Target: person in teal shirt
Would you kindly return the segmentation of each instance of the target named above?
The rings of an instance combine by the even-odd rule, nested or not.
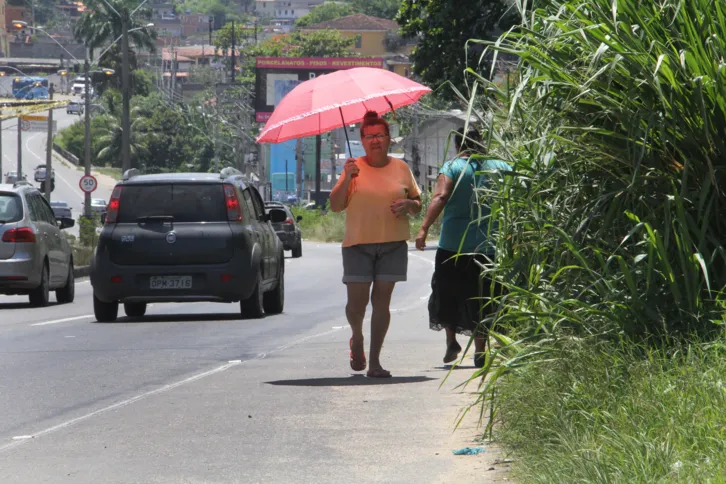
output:
[[[480,203],[476,192],[492,185],[492,178],[499,172],[511,171],[511,167],[503,161],[486,157],[475,153],[482,150],[481,135],[475,130],[469,130],[464,138],[463,128],[457,133],[454,139],[458,157],[445,163],[440,171],[434,196],[428,208],[421,228],[416,238],[416,248],[424,250],[430,226],[436,221],[443,211],[442,228],[436,255],[431,295],[429,301],[429,324],[431,329],[438,331],[445,328],[447,348],[443,361],[449,363],[456,360],[462,349],[456,339],[457,334],[475,336],[475,367],[483,367],[484,359],[483,354],[488,336],[486,327],[478,323],[491,312],[491,304],[481,309],[487,298],[501,294],[501,287],[481,275],[481,266],[494,259],[496,245],[492,237],[498,230],[496,222],[490,220],[490,207]]]

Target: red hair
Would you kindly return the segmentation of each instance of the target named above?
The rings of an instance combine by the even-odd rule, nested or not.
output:
[[[380,126],[379,125],[384,127],[386,132],[386,136],[390,136],[390,127],[388,122],[384,119],[379,117],[377,111],[368,111],[364,116],[362,123],[360,127],[360,131],[361,139],[364,135],[364,127]]]

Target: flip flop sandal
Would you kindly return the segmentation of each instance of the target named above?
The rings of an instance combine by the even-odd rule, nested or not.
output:
[[[367,377],[372,378],[388,378],[392,377],[391,373],[387,370],[380,368],[376,368],[378,369],[372,369],[367,372]]]
[[[353,371],[362,371],[366,369],[367,362],[365,356],[365,351],[363,351],[363,355],[362,360],[359,361],[355,359],[352,348],[353,346],[353,338],[351,338],[349,342],[350,350],[350,366]]]

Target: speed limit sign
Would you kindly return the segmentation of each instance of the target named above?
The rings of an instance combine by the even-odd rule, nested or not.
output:
[[[81,190],[85,193],[90,193],[96,190],[98,184],[96,178],[91,175],[84,175],[79,181],[79,185]]]

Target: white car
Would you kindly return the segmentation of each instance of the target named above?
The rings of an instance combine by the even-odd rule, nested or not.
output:
[[[35,170],[34,174],[34,178],[36,182],[41,182],[45,181],[46,175],[46,165],[44,164],[42,165],[38,165]],[[54,182],[55,178],[55,171],[56,170],[52,169],[52,179]]]
[[[91,212],[99,215],[105,213],[107,210],[107,203],[105,200],[101,199],[92,199],[91,202]]]
[[[6,173],[4,179],[5,177],[5,183],[8,184],[13,184],[19,181],[19,177],[17,173],[18,172],[12,171]],[[23,174],[23,180],[27,180],[27,178],[25,174]]]
[[[71,101],[67,106],[67,114],[74,114],[83,115],[84,113],[84,105],[76,101]]]

